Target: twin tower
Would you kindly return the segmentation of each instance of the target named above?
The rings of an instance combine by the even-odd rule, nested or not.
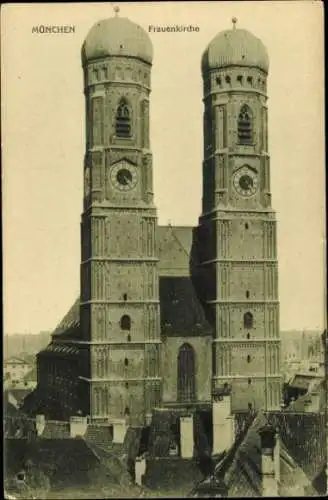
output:
[[[149,36],[143,29],[126,18],[114,17],[96,23],[88,34],[82,48],[86,118],[86,148],[84,164],[84,207],[81,226],[81,283],[79,339],[71,340],[79,350],[78,374],[80,411],[95,418],[130,418],[136,425],[146,422],[154,408],[210,405],[216,389],[231,387],[233,411],[279,408],[281,394],[279,319],[275,214],[271,207],[270,162],[268,151],[267,80],[269,63],[267,52],[262,42],[250,33],[236,27],[218,34],[209,44],[202,57],[204,116],[204,145],[202,211],[197,228],[184,228],[186,236],[182,242],[180,228],[158,227],[153,188],[153,161],[149,138],[150,91],[153,50]],[[189,268],[177,266],[170,244],[176,230],[176,238],[188,253]],[[200,306],[206,328],[199,319],[189,330],[185,328]],[[162,322],[167,310],[177,312],[176,324]],[[191,301],[180,315],[177,305]]]

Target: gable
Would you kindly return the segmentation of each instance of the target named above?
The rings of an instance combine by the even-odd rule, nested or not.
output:
[[[188,226],[180,226],[176,227],[170,226],[159,226],[157,232],[158,237],[159,265],[159,272],[161,276],[189,276],[190,272],[190,255],[192,243],[192,232],[193,228]]]

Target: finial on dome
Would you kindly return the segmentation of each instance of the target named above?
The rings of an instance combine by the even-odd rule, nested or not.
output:
[[[233,25],[233,29],[236,29],[236,24],[238,20],[236,17],[233,17],[232,20]]]
[[[117,17],[120,11],[120,10],[119,6],[115,5],[114,8],[115,16]]]

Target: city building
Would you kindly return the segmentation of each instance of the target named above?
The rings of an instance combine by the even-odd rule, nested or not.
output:
[[[202,210],[197,227],[158,226],[153,188],[153,156],[150,145],[149,118],[153,48],[148,33],[128,19],[117,16],[96,23],[86,37],[82,49],[86,119],[86,147],[83,170],[84,180],[83,210],[81,222],[81,295],[53,334],[51,343],[37,355],[38,386],[26,405],[27,412],[65,420],[75,415],[86,416],[92,421],[103,420],[119,426],[144,426],[150,423],[154,410],[164,411],[182,412],[186,417],[197,410],[211,413],[215,392],[231,386],[232,412],[279,409],[281,394],[279,316],[277,265],[276,218],[271,204],[270,159],[268,145],[267,83],[269,60],[266,48],[252,33],[238,28],[234,18],[232,28],[218,34],[205,49],[201,63],[204,109],[204,147]],[[180,427],[188,433],[192,420],[184,420]]]
[[[22,381],[27,373],[31,370],[32,364],[24,359],[16,357],[11,357],[4,360],[4,381],[14,383],[18,383]]]

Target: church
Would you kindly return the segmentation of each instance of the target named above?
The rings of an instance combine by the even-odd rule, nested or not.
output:
[[[281,398],[280,345],[276,219],[271,201],[268,137],[267,80],[269,68],[268,53],[261,40],[248,31],[238,28],[234,18],[231,28],[217,34],[204,50],[201,63],[204,110],[203,119],[202,210],[196,227],[158,226],[153,185],[153,153],[150,147],[151,80],[153,49],[149,34],[127,18],[116,16],[98,22],[91,28],[84,41],[81,54],[84,79],[86,144],[83,166],[84,189],[81,225],[80,296],[53,333],[51,343],[37,355],[38,385],[33,394],[35,413],[63,421],[77,415],[87,417],[93,422],[113,422],[124,421],[133,426],[148,426],[154,411],[196,410],[211,411],[215,401],[228,391],[231,395],[232,413],[279,410]]]

